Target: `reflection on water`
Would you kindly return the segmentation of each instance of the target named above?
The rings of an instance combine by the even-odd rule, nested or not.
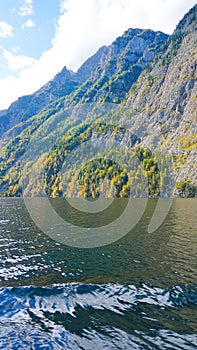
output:
[[[4,199],[0,201],[1,210],[0,215],[0,259],[1,264],[0,275],[1,285],[27,285],[31,284],[44,285],[53,283],[82,282],[104,283],[115,282],[126,284],[134,282],[138,284],[143,282],[161,286],[172,286],[176,283],[192,283],[196,277],[197,217],[197,200],[187,199],[176,199],[166,220],[156,232],[149,234],[147,228],[155,208],[156,200],[149,200],[147,208],[140,222],[127,235],[110,245],[91,249],[80,249],[62,245],[52,239],[39,230],[29,216],[22,199]],[[54,200],[54,206],[58,212],[59,208],[56,200]],[[80,216],[72,217],[79,224]],[[95,222],[99,222],[100,218],[95,216]],[[117,216],[121,213],[117,207]],[[89,236],[92,231],[87,229]],[[122,210],[125,204],[123,199]]]
[[[169,214],[160,228],[155,233],[148,233],[147,228],[155,208],[156,200],[150,200],[141,220],[131,232],[112,244],[103,247],[82,249],[61,245],[39,230],[29,216],[22,199],[10,199],[2,198],[0,204],[0,349],[42,349],[151,349],[196,349],[196,340],[197,278],[196,262],[197,240],[197,199],[175,199]],[[52,204],[60,217],[68,214],[60,201],[55,200]],[[125,204],[123,199],[121,211],[119,206],[112,212],[118,216],[124,209]],[[92,219],[94,225],[102,219],[95,215]],[[77,221],[80,229],[80,216],[76,215],[71,218]],[[113,219],[110,213],[109,222]],[[84,227],[84,216],[82,222]]]

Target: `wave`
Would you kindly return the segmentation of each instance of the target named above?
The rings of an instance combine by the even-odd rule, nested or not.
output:
[[[183,349],[196,349],[195,326],[194,310],[197,304],[197,286],[175,286],[169,289],[164,289],[143,284],[140,288],[133,285],[124,286],[119,284],[88,284],[72,283],[74,284],[53,285],[46,287],[39,287],[35,286],[4,288],[0,288],[0,349],[80,349]]]

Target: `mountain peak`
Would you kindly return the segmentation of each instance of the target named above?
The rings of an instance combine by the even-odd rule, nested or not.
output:
[[[106,46],[101,46],[96,53],[85,61],[78,70],[76,74],[78,79],[83,82],[87,80],[90,76],[92,72],[94,72],[96,68],[102,64],[106,59],[108,52],[108,47]]]

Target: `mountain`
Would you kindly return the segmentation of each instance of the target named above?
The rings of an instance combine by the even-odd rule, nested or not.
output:
[[[87,80],[72,94],[65,100],[67,105],[79,103],[88,103],[92,102],[109,103],[120,103],[123,99],[133,83],[135,82],[142,71],[153,58],[155,54],[162,44],[166,41],[168,37],[166,34],[159,32],[155,32],[151,30],[133,29],[129,29],[122,36],[118,38],[108,47],[103,47],[100,52],[101,64],[96,69],[92,70],[92,74],[90,74]]]
[[[65,67],[50,81],[33,94],[20,97],[16,102],[12,103],[8,110],[0,111],[0,137],[8,130],[19,123],[24,122],[29,118],[33,116],[38,114],[53,101],[64,96],[68,95],[78,88],[101,63],[102,61],[102,55],[103,49],[101,48],[98,52],[86,61],[80,68],[77,73],[72,72]]]
[[[6,131],[21,122],[23,122],[34,115],[36,115],[42,110],[51,102],[58,98],[68,96],[69,104],[73,104],[77,99],[77,103],[83,94],[82,102],[90,102],[93,98],[98,100],[99,92],[103,86],[102,95],[109,96],[111,102],[117,99],[116,102],[120,101],[131,86],[132,82],[136,80],[142,70],[152,58],[158,48],[166,39],[168,35],[158,32],[129,29],[123,36],[119,38],[109,47],[105,46],[101,48],[80,67],[76,73],[70,71],[65,67],[50,81],[40,89],[33,94],[21,97],[9,107],[8,111],[4,111],[0,115],[0,137]],[[124,89],[121,89],[121,94],[118,86],[124,83]],[[70,94],[75,91],[75,94]]]
[[[49,98],[50,92],[52,97],[49,104],[28,104],[35,107],[35,111],[25,115],[25,97],[21,98],[22,106],[17,105],[20,99],[15,103],[17,107],[14,114],[14,104],[10,107],[13,112],[9,128],[1,140],[0,196],[22,195],[22,176],[25,184],[25,193],[29,195],[42,195],[42,184],[47,194],[52,197],[65,195],[65,194],[95,197],[99,195],[98,187],[101,180],[106,180],[113,184],[106,193],[113,194],[113,185],[117,196],[127,196],[130,192],[129,180],[136,196],[144,195],[143,182],[140,177],[143,171],[148,182],[148,195],[156,198],[160,193],[160,185],[164,183],[169,159],[172,159],[171,173],[175,174],[176,185],[173,193],[180,196],[193,197],[197,195],[197,124],[196,103],[197,99],[196,66],[197,52],[196,48],[197,36],[197,4],[182,19],[171,36],[149,30],[130,29],[108,46],[103,47],[83,64],[76,73],[70,72],[65,69],[54,78],[55,83],[50,82],[29,98],[45,94]],[[89,148],[89,166],[82,162],[80,153],[75,155],[74,163],[67,160],[69,154],[86,141],[95,145],[103,138],[103,151],[110,143],[119,143],[120,152],[122,146],[127,148],[124,160],[121,152],[122,167],[117,165],[115,161],[108,161],[118,150],[113,148],[105,154],[98,152],[98,160],[91,161],[94,146]],[[166,158],[157,160],[155,152],[159,150],[160,154],[165,154]],[[127,168],[130,161],[138,167],[135,171]],[[0,120],[6,121],[6,112],[0,113]],[[105,107],[112,102],[112,108],[110,112]],[[79,178],[75,179],[78,169],[80,169]],[[68,189],[63,188],[65,180],[68,185]],[[160,164],[162,164],[164,171],[160,173]],[[76,194],[76,183],[80,192]],[[130,171],[130,180],[126,173]],[[136,164],[136,156],[140,162]],[[42,175],[44,183],[40,181]],[[69,165],[69,171],[65,170]]]
[[[82,82],[85,82],[92,74],[97,68],[101,66],[106,62],[109,49],[107,46],[103,46],[92,56],[86,60],[78,70],[76,76],[77,74],[77,78]]]
[[[37,114],[52,101],[60,97],[70,93],[77,87],[78,87],[80,83],[75,77],[74,73],[68,70],[64,67],[62,71],[56,75],[53,79],[32,95],[28,95],[21,97],[16,101],[12,103],[8,110],[4,111],[2,117],[0,114],[0,136],[7,130],[20,122],[24,122],[26,120],[30,117]]]
[[[160,144],[162,148],[174,155],[176,161],[177,173],[177,180],[185,179],[197,185],[197,97],[197,44],[197,6],[194,6],[178,25],[173,34],[167,41],[161,51],[155,58],[147,70],[144,70],[140,77],[129,93],[125,102],[125,107],[129,108],[135,116],[133,125],[137,125],[140,120],[146,125],[146,130],[151,129],[154,135],[160,135]],[[144,143],[149,144],[148,137],[144,137]]]

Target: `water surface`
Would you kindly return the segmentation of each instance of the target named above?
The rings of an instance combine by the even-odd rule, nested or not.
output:
[[[175,199],[169,214],[162,226],[154,233],[148,233],[147,228],[155,206],[155,200],[150,200],[142,219],[136,227],[124,237],[110,245],[89,249],[75,248],[63,245],[53,240],[38,229],[26,210],[23,200],[15,198],[11,199],[1,198],[0,204],[0,349],[150,349],[196,349],[197,343],[196,333],[197,323],[197,271],[196,267],[197,235],[197,199]],[[84,218],[72,215],[72,219],[84,226]],[[99,225],[101,218],[95,216],[93,225]],[[53,204],[57,209],[62,207],[56,200]]]

